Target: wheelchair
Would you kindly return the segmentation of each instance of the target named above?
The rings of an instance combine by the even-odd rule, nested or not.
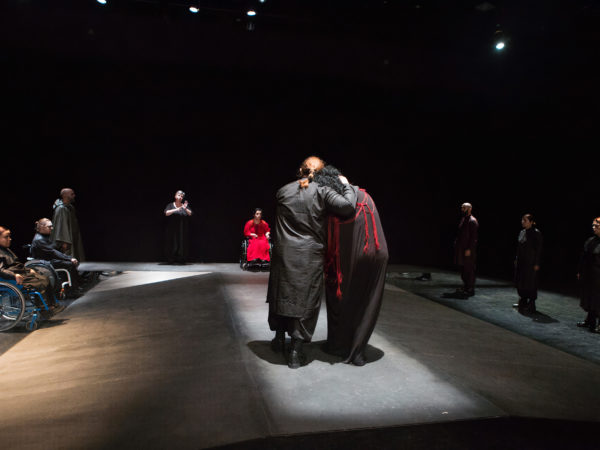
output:
[[[250,239],[249,237],[245,237],[241,244],[240,263],[240,267],[242,270],[256,272],[266,272],[270,271],[270,261],[257,260],[249,261],[247,259],[247,252],[249,244]],[[269,240],[269,255],[271,259],[272,253],[273,245],[271,240]]]
[[[29,289],[17,284],[14,280],[0,280],[0,332],[9,330],[20,324],[24,324],[25,329],[30,332],[36,330],[39,326],[40,322],[44,319],[42,311],[50,311],[49,307],[41,293],[33,289]],[[41,306],[36,305],[41,302]]]
[[[28,256],[24,266],[30,268],[43,275],[47,276],[50,280],[51,288],[56,298],[63,300],[65,297],[67,292],[73,285],[70,272],[66,269],[62,268],[55,268],[50,261],[35,259],[31,256],[31,244],[27,244],[22,247],[27,251]]]

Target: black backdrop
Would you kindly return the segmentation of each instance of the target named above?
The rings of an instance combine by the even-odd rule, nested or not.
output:
[[[461,202],[470,201],[480,222],[480,273],[509,279],[522,213],[533,212],[546,241],[543,276],[547,284],[570,287],[583,240],[591,234],[591,218],[600,215],[596,192],[597,140],[595,130],[598,97],[593,69],[597,33],[591,24],[598,10],[565,9],[557,3],[529,10],[504,8],[487,15],[473,10],[429,8],[424,13],[407,10],[395,20],[360,20],[353,16],[332,25],[330,16],[299,20],[269,19],[249,33],[246,20],[213,15],[199,19],[165,10],[118,9],[34,8],[32,2],[20,2],[3,15],[3,61],[6,91],[3,101],[10,118],[4,121],[2,223],[12,229],[15,250],[31,239],[34,220],[51,214],[51,206],[62,186],[75,188],[77,209],[89,261],[158,261],[162,259],[163,209],[178,188],[186,191],[193,211],[192,259],[207,262],[237,262],[242,226],[257,205],[263,207],[266,220],[274,223],[274,192],[293,177],[303,158],[314,153],[340,168],[352,182],[366,188],[378,204],[390,250],[391,262],[451,267],[452,247]],[[493,52],[490,39],[500,15],[513,40],[505,53]]]

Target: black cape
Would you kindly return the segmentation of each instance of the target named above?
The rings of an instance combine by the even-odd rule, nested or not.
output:
[[[340,221],[338,234],[339,244],[339,267],[341,271],[341,283],[338,284],[338,274],[335,263],[328,264],[326,297],[328,322],[327,351],[346,358],[345,362],[352,362],[355,356],[363,352],[374,329],[379,313],[383,296],[388,258],[388,249],[378,211],[372,198],[364,191],[354,187],[358,197],[355,215],[347,221]],[[334,246],[329,245],[328,263],[332,263],[336,255]],[[330,242],[337,237],[334,229],[329,236]],[[330,220],[330,226],[335,227],[335,220]]]
[[[581,297],[580,306],[587,312],[593,312],[600,316],[600,237],[594,236],[585,241],[583,252],[580,259],[579,266]]]
[[[515,269],[515,284],[517,289],[525,291],[537,291],[538,281],[537,271],[534,270],[534,266],[540,266],[542,247],[543,242],[541,232],[537,229],[532,227],[528,230],[524,229],[519,233]]]

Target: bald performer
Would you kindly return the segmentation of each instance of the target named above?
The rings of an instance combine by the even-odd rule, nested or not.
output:
[[[81,262],[85,260],[84,251],[74,204],[75,200],[75,193],[73,189],[69,188],[63,188],[60,193],[60,198],[56,200],[53,206],[53,218],[52,220],[54,227],[51,234],[51,241],[55,243],[58,248],[61,252],[74,258]]]
[[[457,294],[466,297],[470,297],[474,295],[475,277],[476,252],[478,229],[478,221],[472,214],[472,205],[464,202],[461,206],[461,213],[462,217],[459,223],[457,237],[455,241],[455,264],[459,266],[464,287],[457,289]]]

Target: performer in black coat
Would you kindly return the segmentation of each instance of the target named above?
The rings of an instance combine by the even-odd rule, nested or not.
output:
[[[288,359],[288,367],[297,368],[302,365],[304,358],[302,343],[311,341],[317,321],[324,286],[323,265],[326,249],[328,216],[333,213],[347,218],[353,214],[356,202],[356,192],[345,182],[343,195],[338,194],[335,190],[311,182],[315,171],[325,166],[323,161],[316,157],[311,157],[303,162],[298,174],[300,179],[284,186],[277,193],[277,210],[275,226],[275,233],[267,297],[269,305],[269,327],[277,333],[271,344],[275,351],[284,351],[285,331],[292,339],[292,346]]]
[[[464,202],[461,206],[462,217],[458,229],[457,237],[455,241],[455,264],[458,265],[461,271],[461,278],[464,286],[456,290],[456,295],[467,297],[474,296],[476,257],[476,250],[478,235],[478,221],[472,214],[472,205]]]
[[[541,232],[536,228],[534,219],[531,214],[525,214],[521,220],[523,228],[520,232],[518,238],[518,244],[515,262],[515,283],[519,297],[519,302],[512,306],[517,307],[521,312],[530,313],[536,313],[535,299],[537,299],[538,279],[538,273],[540,265],[543,241]]]
[[[384,289],[388,255],[387,244],[377,209],[373,200],[367,192],[357,186],[352,186],[357,195],[357,202],[354,215],[345,221],[331,215],[329,219],[328,248],[326,263],[326,289],[328,328],[326,351],[343,357],[345,362],[360,366],[366,363],[364,351],[375,326],[381,306]],[[321,185],[330,186],[341,193],[343,186],[339,180],[339,172],[334,166],[327,166],[315,175],[315,182]]]
[[[592,225],[594,234],[595,235],[586,240],[579,263],[579,267],[577,277],[580,282],[580,305],[583,310],[587,312],[585,320],[577,323],[577,326],[587,328],[593,332],[600,332],[600,326],[597,326],[597,321],[600,314],[600,216],[594,220]]]
[[[174,202],[167,204],[163,212],[167,218],[165,250],[168,264],[184,264],[187,262],[189,247],[189,217],[193,214],[189,206],[183,191],[179,190],[175,193]]]

